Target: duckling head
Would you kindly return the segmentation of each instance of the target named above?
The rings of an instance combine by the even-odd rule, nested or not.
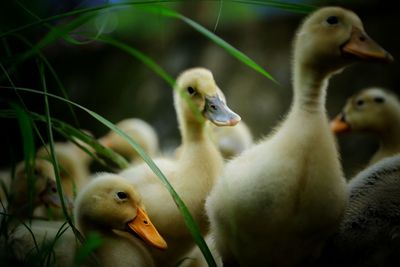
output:
[[[11,190],[13,197],[13,203],[12,207],[19,210],[23,207],[29,205],[29,201],[30,192],[33,192],[31,205],[34,207],[38,206],[42,204],[57,207],[61,207],[61,203],[57,189],[54,173],[53,165],[48,161],[43,159],[36,159],[34,163],[31,178],[26,168],[25,162],[21,162],[17,165],[14,178],[11,185]],[[66,197],[64,200],[68,207],[72,207],[71,201]]]
[[[349,99],[342,111],[331,123],[331,127],[334,133],[342,133],[348,131],[364,131],[376,133],[381,133],[390,129],[393,125],[393,121],[397,121],[398,114],[400,114],[400,104],[398,98],[392,93],[381,88],[371,87],[361,91]]]
[[[185,71],[178,76],[176,83],[176,87],[174,97],[176,109],[179,117],[190,122],[197,122],[206,119],[218,126],[232,126],[236,124],[241,120],[240,116],[235,113],[226,105],[225,100],[214,80],[212,73],[208,70],[203,68],[194,68]]]
[[[74,211],[78,224],[84,232],[96,229],[102,231],[118,230],[127,232],[141,239],[148,244],[159,249],[166,249],[167,245],[165,241],[158,232],[148,217],[144,209],[140,195],[134,189],[126,180],[116,175],[110,174],[101,174],[95,178],[78,194]]]
[[[337,7],[326,7],[318,10],[310,15],[303,23],[297,32],[294,44],[294,59],[300,68],[310,68],[320,71],[323,75],[327,75],[339,71],[344,67],[359,60],[364,60],[388,62],[393,61],[393,57],[368,36],[359,17],[351,11]]]

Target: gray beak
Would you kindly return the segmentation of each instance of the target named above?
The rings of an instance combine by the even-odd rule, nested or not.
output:
[[[216,95],[217,96],[206,96],[205,98],[206,104],[203,113],[206,118],[218,126],[233,126],[237,124],[241,119],[239,115],[234,112]]]

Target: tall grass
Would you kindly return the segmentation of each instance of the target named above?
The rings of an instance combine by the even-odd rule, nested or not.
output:
[[[90,156],[105,164],[97,155],[101,155],[109,159],[120,168],[124,168],[129,165],[122,157],[98,143],[96,139],[79,129],[79,120],[75,114],[76,109],[86,112],[92,119],[97,121],[124,138],[137,152],[159,178],[169,191],[182,215],[195,241],[201,250],[209,266],[217,266],[195,222],[185,204],[176,192],[160,169],[136,142],[103,116],[69,99],[68,88],[64,86],[56,70],[45,56],[44,49],[61,39],[73,46],[83,46],[94,43],[102,43],[119,49],[153,71],[171,87],[175,89],[175,81],[169,73],[165,70],[153,59],[137,48],[126,42],[111,35],[100,32],[79,32],[80,40],[74,38],[72,34],[89,22],[93,21],[101,12],[118,12],[129,9],[137,9],[151,17],[156,18],[160,16],[166,19],[175,20],[188,25],[194,31],[219,47],[245,65],[269,79],[277,83],[273,76],[254,60],[204,26],[180,12],[179,8],[183,1],[128,1],[85,8],[77,8],[69,11],[43,18],[39,17],[35,12],[19,2],[16,3],[29,17],[32,22],[2,30],[0,34],[6,55],[1,58],[0,64],[2,71],[0,78],[0,90],[17,95],[17,100],[6,101],[8,106],[0,111],[0,117],[17,120],[20,127],[24,158],[30,178],[30,185],[35,182],[32,169],[36,151],[35,139],[45,140],[49,143],[57,186],[66,220],[75,233],[80,242],[84,244],[76,257],[77,265],[84,262],[91,252],[99,246],[100,240],[95,236],[84,238],[75,227],[74,222],[63,200],[63,191],[58,163],[54,151],[54,131],[69,140],[79,145],[77,139],[88,145],[91,149],[81,146]],[[230,2],[245,5],[261,5],[273,8],[278,8],[293,12],[307,13],[313,10],[311,6],[275,1],[256,1],[224,0]],[[19,69],[31,61],[36,62],[39,85],[35,88],[26,88],[18,85],[18,81],[11,78],[17,76]],[[75,120],[75,126],[53,117],[49,99],[55,99],[61,103],[68,105],[70,111]],[[43,97],[44,107],[43,114],[32,111],[25,105],[27,95],[39,95]],[[50,74],[60,95],[48,93],[48,74]],[[21,51],[13,51],[8,43],[10,40],[17,41],[27,47]],[[46,33],[38,40],[32,40],[29,33],[39,31]],[[37,130],[33,130],[40,124],[45,125],[45,135]],[[40,257],[37,261],[41,261],[52,253],[50,248],[44,257]],[[30,200],[35,192],[30,190]],[[167,7],[168,4],[174,4],[175,8]],[[62,230],[56,238],[61,238]]]

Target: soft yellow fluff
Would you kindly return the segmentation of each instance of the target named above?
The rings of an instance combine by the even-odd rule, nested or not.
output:
[[[330,130],[325,109],[326,90],[330,76],[358,58],[369,58],[378,59],[385,58],[387,53],[369,39],[364,32],[360,19],[352,12],[341,8],[329,7],[320,9],[307,18],[298,31],[294,42],[293,77],[294,98],[291,109],[283,123],[267,138],[229,162],[206,202],[206,207],[211,223],[211,230],[216,242],[216,246],[227,266],[238,264],[242,266],[297,266],[310,260],[317,253],[325,239],[330,235],[338,224],[343,213],[347,199],[344,179],[334,138]],[[357,42],[374,49],[376,53],[359,49]]]
[[[89,170],[89,166],[91,158],[88,154],[72,142],[58,142],[54,144],[54,148],[55,156],[58,162],[60,169],[60,174],[62,181],[63,188],[63,192],[70,198],[74,198],[76,194],[87,182],[90,174]],[[40,148],[37,152],[37,158],[44,158],[51,161],[52,158],[50,154],[50,148],[48,145]]]
[[[225,159],[230,159],[238,155],[245,150],[251,147],[253,143],[253,137],[249,128],[245,122],[241,121],[233,127],[217,127],[211,124],[212,130],[212,138]]]
[[[169,180],[172,185],[186,204],[204,234],[208,225],[204,210],[204,201],[223,167],[223,158],[209,137],[205,124],[209,120],[220,125],[235,125],[241,118],[230,111],[218,94],[218,88],[210,71],[202,68],[195,68],[184,72],[177,78],[177,86],[174,93],[175,108],[182,137],[182,142],[179,155],[176,159],[157,158],[155,162]],[[138,190],[141,194],[146,207],[156,227],[166,239],[169,249],[163,254],[152,251],[158,266],[174,266],[181,257],[190,249],[194,242],[186,226],[180,213],[168,191],[146,164],[142,164],[123,171],[120,175],[126,177]]]
[[[152,258],[148,250],[148,245],[142,240],[132,233],[129,225],[138,215],[138,208],[144,209],[140,196],[130,184],[125,179],[113,174],[103,173],[93,178],[89,184],[79,193],[75,202],[74,214],[77,221],[77,226],[84,236],[88,237],[91,234],[95,234],[100,238],[101,242],[100,246],[95,250],[95,255],[104,267],[112,267],[116,266],[121,267],[127,266],[144,267],[151,267],[155,266]],[[76,250],[79,249],[79,243],[76,239],[70,228],[57,240],[54,247],[55,257],[50,259],[57,261],[50,264],[52,266],[72,266]],[[12,243],[16,251],[19,258],[22,259],[29,253],[35,253],[34,249],[35,245],[31,234],[24,225],[20,225],[12,234]],[[40,246],[45,242],[49,242],[53,240],[63,223],[55,222],[50,222],[35,220],[29,226]],[[87,259],[86,266],[95,266],[91,259]],[[151,223],[149,219],[146,224]]]
[[[121,121],[116,124],[117,127],[124,132],[140,145],[143,150],[150,156],[153,157],[159,154],[159,150],[158,137],[156,132],[151,125],[143,120],[136,118],[129,118]],[[133,163],[135,163],[139,160],[141,160],[141,158],[137,153],[135,149],[122,137],[117,134],[113,131],[108,133],[108,134],[98,140],[102,143],[102,144],[118,153],[126,158]]]
[[[184,258],[186,259],[178,266],[183,267],[207,267],[209,266],[203,254],[198,246],[196,245],[190,250]],[[209,234],[204,237],[204,239],[216,263],[217,267],[223,267],[222,261],[220,255],[219,255],[217,250],[215,247],[215,243],[211,235]]]
[[[31,172],[31,176],[30,178],[24,162],[20,162],[16,165],[14,177],[12,177],[11,171],[5,172],[3,173],[2,180],[5,186],[4,188],[10,198],[5,198],[5,194],[1,200],[7,213],[12,215],[19,219],[26,219],[32,216],[37,217],[43,217],[48,218],[45,212],[31,214],[34,210],[39,208],[43,209],[47,206],[51,205],[54,209],[59,209],[61,204],[58,195],[53,167],[53,165],[49,162],[42,159],[35,159]],[[32,192],[32,199],[30,199],[30,195]],[[64,200],[68,203],[69,203],[67,199]],[[11,200],[9,204],[7,200]]]

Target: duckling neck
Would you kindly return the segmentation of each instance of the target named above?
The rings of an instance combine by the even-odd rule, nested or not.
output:
[[[179,122],[180,126],[180,130],[182,137],[182,144],[192,143],[199,142],[206,140],[206,138],[205,121],[201,121],[200,122],[198,118],[188,118],[182,117]]]
[[[391,126],[393,127],[389,127],[380,133],[381,139],[380,149],[386,151],[396,151],[396,152],[400,150],[400,128],[397,123],[393,125]]]
[[[317,113],[324,112],[325,108],[326,91],[328,84],[328,75],[317,72],[316,71],[299,64],[295,66],[293,77],[294,98],[293,105],[293,110],[298,110],[305,111],[309,113]]]

